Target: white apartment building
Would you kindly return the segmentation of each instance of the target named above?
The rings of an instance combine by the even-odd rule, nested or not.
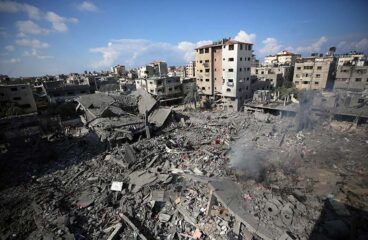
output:
[[[204,101],[211,100],[215,102],[218,109],[228,111],[239,111],[243,105],[245,100],[251,98],[250,80],[252,57],[252,44],[228,39],[224,39],[209,45],[202,46],[196,49],[196,74],[198,88],[202,97],[201,100]]]

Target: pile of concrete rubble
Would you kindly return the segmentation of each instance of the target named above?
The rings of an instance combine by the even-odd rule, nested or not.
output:
[[[95,132],[101,141],[114,142],[107,150],[92,156],[86,152],[78,157],[84,160],[63,166],[63,161],[57,161],[57,167],[23,185],[3,190],[0,200],[2,207],[15,206],[13,200],[18,198],[18,206],[24,206],[23,210],[9,210],[0,221],[2,239],[237,239],[241,236],[245,239],[322,239],[347,239],[352,236],[358,238],[366,235],[368,228],[363,222],[351,223],[351,219],[366,219],[366,212],[358,210],[366,207],[367,192],[355,196],[355,203],[349,202],[349,207],[341,203],[348,196],[341,190],[350,183],[339,178],[353,176],[353,171],[341,170],[347,163],[343,161],[333,162],[336,171],[330,170],[330,161],[327,156],[318,166],[332,179],[336,178],[340,188],[299,172],[303,169],[307,172],[316,167],[316,159],[326,156],[324,151],[336,151],[324,149],[318,141],[335,136],[336,144],[356,166],[366,169],[366,163],[358,163],[362,156],[367,156],[367,143],[364,134],[342,132],[330,126],[321,126],[314,131],[298,132],[292,130],[293,121],[263,114],[238,113],[230,115],[205,112],[177,112],[177,121],[167,121],[172,110],[163,109],[155,104],[147,107],[141,97],[129,96],[130,107],[121,107],[123,100],[109,96],[97,105],[87,95],[78,102],[85,112],[84,121],[89,130]],[[355,185],[363,184],[367,171],[355,175]],[[248,162],[244,164],[233,160],[238,158]],[[147,125],[152,136],[147,139]],[[345,136],[353,145],[347,145],[347,140],[340,136]],[[352,152],[360,149],[360,157]],[[257,159],[253,164],[248,158]],[[8,227],[4,225],[6,221],[10,221]]]

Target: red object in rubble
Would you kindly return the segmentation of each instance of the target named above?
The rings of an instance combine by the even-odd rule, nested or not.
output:
[[[221,143],[220,136],[217,136],[214,142],[214,144],[220,144]]]

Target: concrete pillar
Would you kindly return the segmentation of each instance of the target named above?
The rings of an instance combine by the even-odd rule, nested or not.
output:
[[[206,216],[210,216],[212,207],[215,201],[215,197],[213,195],[213,189],[210,189],[209,196],[209,198],[206,210]]]

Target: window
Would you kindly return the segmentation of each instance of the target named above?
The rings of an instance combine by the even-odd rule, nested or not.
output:
[[[316,78],[320,78],[320,74],[316,74]]]
[[[300,78],[300,75],[298,74],[295,75],[296,78]]]
[[[234,50],[234,45],[229,45],[229,50]]]
[[[304,69],[309,69],[307,70],[313,69],[313,66],[304,66]]]
[[[203,72],[202,68],[200,71],[201,72]]]
[[[252,50],[252,45],[248,45],[248,50]]]
[[[149,84],[153,84],[152,80],[151,82],[150,80]]]
[[[205,72],[208,73],[209,73],[209,69],[205,69]]]
[[[233,79],[228,79],[228,82],[233,83]]]
[[[247,71],[250,71],[250,68],[248,66]]]
[[[12,87],[11,90],[12,91],[16,91],[19,90],[15,87]]]
[[[299,81],[295,81],[295,84],[298,85],[299,83]]]
[[[154,92],[151,88],[150,92],[153,93]]]
[[[202,90],[205,90],[205,87],[202,87]]]
[[[243,71],[242,70],[242,68],[239,68],[239,72]]]
[[[217,69],[215,67],[214,71],[216,72]]]
[[[21,101],[21,97],[14,97],[13,100],[19,101],[20,99]]]
[[[199,49],[199,53],[202,54],[203,54],[203,49]]]
[[[320,83],[318,82],[314,82],[315,85],[318,85]]]
[[[244,49],[243,48],[243,44],[240,44],[240,50]]]
[[[248,57],[248,61],[250,61],[250,57]]]
[[[242,88],[239,88],[238,91],[241,92],[242,90]]]
[[[240,61],[242,61],[242,57],[240,57]]]
[[[234,61],[234,58],[229,58],[228,61],[230,62]]]
[[[205,51],[205,53],[209,53],[209,48],[206,48]]]
[[[204,80],[207,82],[209,82],[209,79]]]
[[[308,84],[308,81],[304,81],[301,83],[305,84]]]
[[[357,82],[361,82],[362,80],[362,78],[356,78],[355,81]]]
[[[209,60],[205,60],[206,63],[209,63]]]
[[[229,88],[226,89],[227,92],[231,92],[231,89]]]
[[[247,82],[249,79],[249,77],[247,77]]]
[[[297,67],[297,70],[301,70],[301,67]]]
[[[229,71],[227,72],[233,72],[233,69],[231,68],[227,70]]]
[[[201,63],[202,63],[202,60],[198,61]]]
[[[317,70],[322,70],[322,66],[317,66]]]

